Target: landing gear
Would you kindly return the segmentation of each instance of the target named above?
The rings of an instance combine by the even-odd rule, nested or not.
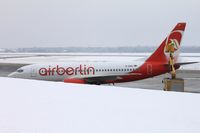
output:
[[[97,85],[101,85],[101,83],[99,82],[94,83]]]

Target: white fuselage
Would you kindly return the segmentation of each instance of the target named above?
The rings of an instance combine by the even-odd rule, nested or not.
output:
[[[117,75],[121,75],[126,74],[137,69],[144,62],[108,62],[84,62],[80,63],[76,62],[66,62],[68,63],[64,63],[38,64],[28,65],[20,68],[15,72],[12,73],[8,76],[13,77],[19,78],[34,79],[41,80],[58,81],[62,81],[67,78],[86,78],[102,76]]]

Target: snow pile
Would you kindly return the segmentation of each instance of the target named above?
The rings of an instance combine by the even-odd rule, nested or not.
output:
[[[109,86],[83,85],[59,83],[53,82],[18,79],[0,78],[1,85],[0,90],[0,132],[13,133],[92,133],[153,133],[168,133],[175,132],[186,133],[190,132],[195,133],[200,133],[200,105],[199,107],[200,96],[197,94],[171,92],[167,92],[151,90],[134,89]]]

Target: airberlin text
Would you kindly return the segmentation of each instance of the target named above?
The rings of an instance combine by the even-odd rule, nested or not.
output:
[[[75,67],[70,67],[72,66],[66,67],[62,67],[58,65],[55,65],[55,67],[52,67],[50,66],[47,68],[44,67],[39,69],[39,74],[42,76],[48,76],[61,75],[59,76],[68,75],[91,75],[89,74],[94,75],[95,73],[95,68],[91,66],[87,67],[86,65],[82,65],[80,64],[79,66]]]

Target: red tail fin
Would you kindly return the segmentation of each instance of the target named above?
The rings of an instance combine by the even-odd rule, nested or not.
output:
[[[169,54],[167,53],[166,52],[166,48],[169,43],[173,43],[174,45],[174,53],[175,63],[178,57],[179,51],[179,50],[181,42],[182,37],[185,29],[186,23],[178,23],[175,27],[171,32],[167,38],[163,41],[159,47],[146,61],[147,62],[155,62],[164,63],[168,63],[169,58]]]

